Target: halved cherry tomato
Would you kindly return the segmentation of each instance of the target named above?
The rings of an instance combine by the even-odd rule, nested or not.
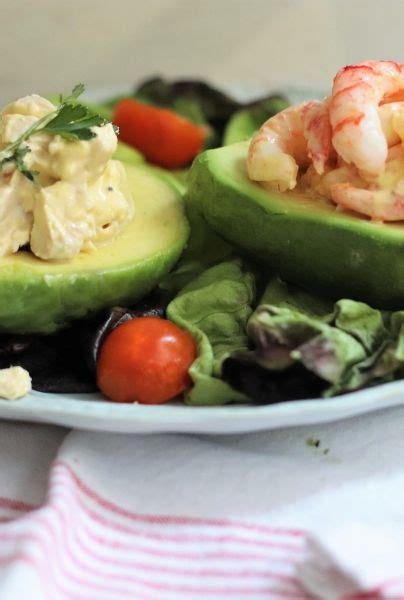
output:
[[[122,100],[117,103],[114,110],[113,121],[119,128],[119,139],[135,147],[144,155],[146,159],[155,164],[170,169],[174,169],[183,167],[190,163],[193,159],[202,149],[207,133],[205,128],[197,125],[170,110],[143,104],[133,99],[128,98]]]
[[[111,400],[117,402],[137,402],[145,404],[158,404],[168,401],[187,389],[191,383],[188,371],[197,354],[196,344],[191,335],[170,321],[155,317],[140,317],[123,323],[110,333],[101,347],[97,363],[97,383],[102,392]]]

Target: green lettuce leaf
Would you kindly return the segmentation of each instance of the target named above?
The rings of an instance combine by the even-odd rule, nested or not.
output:
[[[286,350],[282,365],[283,369],[292,366],[296,361],[300,362],[319,377],[331,383],[337,383],[348,367],[365,358],[366,354],[365,350],[358,340],[347,333],[333,326],[320,317],[313,317],[303,312],[292,309],[271,304],[265,304],[258,308],[248,325],[248,333],[256,348],[257,358],[260,365],[271,369],[279,368],[279,349]]]
[[[189,371],[194,384],[184,400],[190,404],[199,405],[241,402],[271,403],[322,396],[327,397],[404,377],[404,311],[389,313],[376,310],[364,303],[348,299],[342,299],[334,303],[273,278],[268,284],[257,308],[253,311],[255,292],[259,279],[254,267],[245,265],[240,259],[229,258],[206,269],[201,256],[210,255],[205,243],[212,233],[200,227],[194,263],[190,260],[183,262],[183,276],[187,282],[168,307],[167,314],[170,319],[191,332],[198,344],[198,357]],[[214,260],[220,253],[213,242],[209,260]]]
[[[307,292],[286,284],[274,278],[268,285],[258,307],[250,319],[247,328],[248,335],[254,346],[253,350],[232,355],[231,369],[227,369],[229,376],[225,379],[232,385],[237,379],[239,391],[256,390],[261,394],[258,401],[262,402],[262,382],[266,378],[276,380],[295,377],[296,372],[302,373],[302,368],[327,384],[321,392],[327,397],[398,378],[404,376],[404,311],[392,313],[383,313],[361,302],[346,299],[342,299],[333,304]],[[253,385],[237,373],[237,365],[239,370],[245,368],[254,377],[259,378],[261,383]],[[267,402],[282,400],[281,395],[275,390],[276,400],[268,397]],[[256,365],[260,370],[253,371],[251,364]]]
[[[380,343],[371,347],[369,352],[367,358],[352,367],[345,375],[340,382],[328,389],[325,395],[330,396],[337,394],[355,390],[370,385],[374,385],[399,379],[404,377],[404,311],[399,311],[384,315],[384,319],[387,324],[384,330],[384,334],[378,336]]]
[[[185,397],[185,402],[192,405],[220,404],[249,401],[245,395],[235,390],[220,378],[222,362],[232,353],[246,350],[248,345],[246,330],[247,322],[252,313],[252,306],[255,296],[255,276],[239,259],[220,263],[206,270],[184,287],[169,305],[167,309],[168,318],[192,334],[198,345],[198,357],[191,367],[189,372],[194,384]]]

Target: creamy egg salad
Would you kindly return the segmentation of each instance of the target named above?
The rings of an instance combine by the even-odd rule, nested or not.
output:
[[[117,145],[117,137],[111,122],[90,128],[94,135],[91,139],[71,139],[44,131],[35,132],[25,140],[23,145],[24,167],[36,176],[32,181],[13,160],[3,162],[0,168],[0,257],[17,252],[22,246],[29,244],[33,255],[45,260],[69,260],[81,252],[91,252],[101,246],[113,241],[133,216],[133,204],[121,190],[125,172],[120,162],[111,159]],[[42,118],[55,111],[56,106],[43,97],[33,94],[20,99],[6,106],[0,114],[0,151],[16,141]]]
[[[8,368],[0,369],[0,398],[8,400],[15,400],[23,397],[32,390],[32,382],[29,373],[23,368],[19,366],[13,366]]]

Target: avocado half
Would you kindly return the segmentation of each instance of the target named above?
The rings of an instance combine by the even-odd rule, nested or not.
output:
[[[302,194],[292,192],[284,193],[270,192],[248,179],[245,166],[248,143],[240,143],[218,149],[206,151],[195,160],[189,175],[189,193],[188,201],[197,207],[211,227],[224,238],[260,261],[287,281],[334,298],[346,297],[361,300],[380,308],[404,308],[404,223],[376,223],[355,214],[338,211],[334,204],[324,199],[311,199]]]
[[[189,231],[178,181],[166,174],[163,178],[146,166],[135,166],[125,165],[127,172],[127,193],[132,196],[135,207],[135,216],[114,242],[91,253],[81,253],[70,261],[44,261],[27,252],[21,251],[0,260],[0,331],[15,333],[50,333],[66,325],[69,321],[94,313],[107,306],[132,304],[153,289],[178,259],[187,240]]]

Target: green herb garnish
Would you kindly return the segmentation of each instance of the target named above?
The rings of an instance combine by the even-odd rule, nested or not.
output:
[[[14,162],[18,170],[31,181],[37,182],[36,176],[38,173],[29,169],[24,160],[26,155],[31,149],[24,143],[33,135],[39,132],[47,132],[73,141],[84,140],[89,140],[97,136],[91,129],[91,127],[104,125],[108,123],[107,119],[96,114],[86,106],[77,102],[78,97],[84,92],[85,88],[84,84],[77,84],[69,95],[65,97],[60,95],[59,104],[56,109],[38,120],[13,142],[8,145],[0,151],[0,167],[9,162]]]
[[[28,168],[24,161],[24,158],[27,153],[31,152],[31,149],[27,146],[19,146],[15,151],[12,159],[5,160],[8,162],[8,160],[14,160],[17,168],[23,175],[36,184],[38,183],[36,176],[39,174],[38,171],[34,171],[29,169]]]

